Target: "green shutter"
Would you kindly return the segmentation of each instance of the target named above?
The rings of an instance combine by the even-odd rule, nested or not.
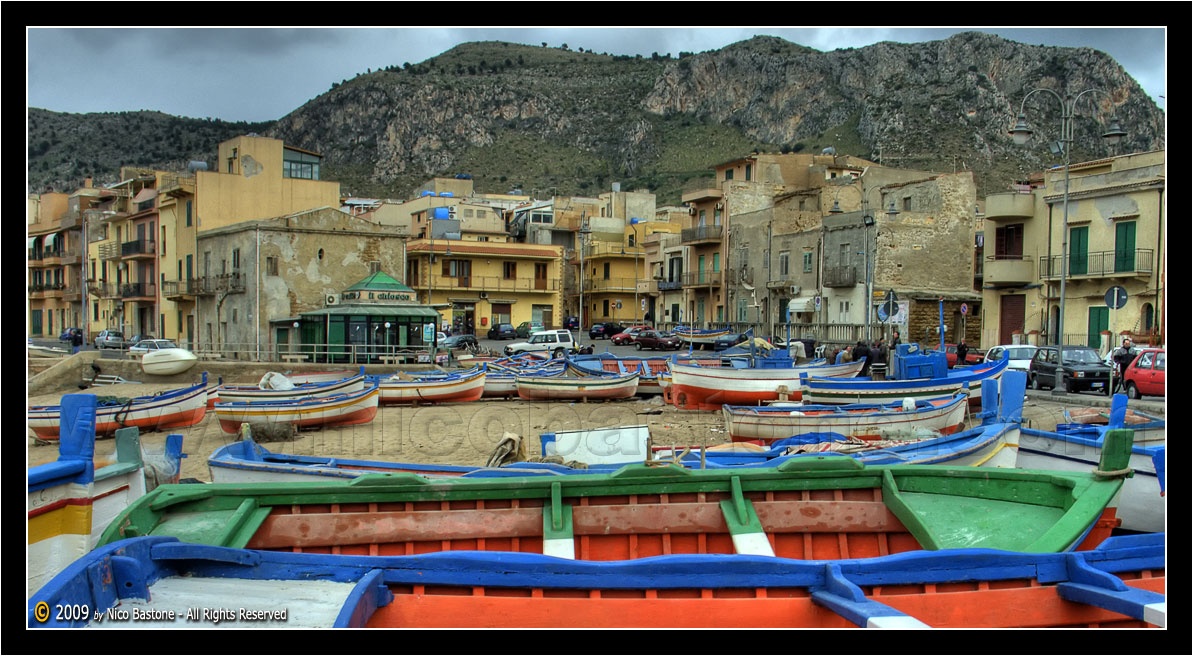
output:
[[[1070,259],[1069,275],[1082,275],[1087,273],[1088,269],[1088,238],[1089,230],[1087,226],[1071,228],[1070,233],[1070,249],[1069,253]]]
[[[1087,327],[1088,338],[1087,345],[1091,347],[1098,348],[1100,344],[1101,336],[1102,331],[1108,330],[1109,307],[1102,306],[1100,307],[1090,307],[1088,313],[1088,329]]]
[[[1135,270],[1135,248],[1136,222],[1121,222],[1116,225],[1115,260],[1115,272],[1131,272]]]

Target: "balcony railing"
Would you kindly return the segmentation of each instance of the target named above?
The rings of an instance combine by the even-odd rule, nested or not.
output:
[[[164,281],[162,284],[162,293],[165,298],[172,299],[197,296],[202,285],[201,281],[197,279],[184,279],[186,280]]]
[[[984,271],[980,269],[974,276],[982,276],[985,282],[991,284],[1027,284],[1032,282],[1032,267],[1031,256],[996,254],[985,257]]]
[[[719,285],[721,281],[721,271],[696,271],[683,274],[682,283],[683,286],[700,286],[704,285],[713,286]]]
[[[120,297],[124,299],[137,298],[152,298],[156,297],[156,285],[153,283],[125,283],[121,285],[120,293]]]
[[[583,291],[588,292],[614,291],[634,293],[637,288],[637,278],[589,278],[584,280]]]
[[[630,246],[626,246],[619,243],[598,242],[584,246],[584,258],[591,258],[617,256],[619,257],[623,256],[631,258],[638,258],[644,256],[644,251],[640,248]]]
[[[827,287],[849,287],[857,284],[856,268],[852,266],[836,266],[834,267],[825,267],[824,274],[824,285]]]
[[[410,287],[417,289],[429,289],[437,290],[462,289],[492,292],[554,292],[561,289],[562,282],[558,279],[548,279],[526,278],[509,279],[498,276],[449,276],[435,275],[432,279],[430,285],[421,280],[411,282]]]
[[[121,244],[113,243],[108,243],[106,244],[100,244],[98,248],[99,256],[101,260],[107,260],[120,259],[122,252]]]
[[[1127,277],[1153,274],[1153,249],[1137,249],[1133,252],[1105,251],[1087,253],[1084,257],[1068,257],[1061,255],[1041,257],[1039,263],[1039,277],[1044,280],[1059,280],[1067,265],[1067,276],[1088,278],[1103,277]]]
[[[671,280],[658,280],[658,290],[663,291],[676,290],[682,288],[682,273],[681,275]]]
[[[722,236],[723,226],[719,224],[683,229],[681,232],[681,241],[684,243],[691,243],[703,241],[720,241]]]
[[[195,187],[195,176],[184,176],[176,174],[167,174],[162,176],[159,193],[171,195],[193,194]]]
[[[245,291],[245,283],[244,276],[237,272],[232,273],[201,277],[192,281],[191,289],[198,295],[203,296],[215,295],[221,293],[237,293]]]
[[[121,257],[133,257],[145,255],[155,255],[155,242],[151,239],[140,239],[121,243]]]

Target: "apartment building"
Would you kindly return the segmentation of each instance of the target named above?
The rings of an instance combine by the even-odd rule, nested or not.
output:
[[[1163,343],[1166,229],[1165,210],[1165,151],[1151,151],[1071,164],[1069,173],[1068,216],[1066,232],[1063,166],[1048,170],[1038,185],[1015,184],[1011,191],[985,197],[983,296],[985,310],[982,332],[983,343],[1086,344],[1105,351],[1124,334],[1142,343]],[[1127,293],[1126,306],[1116,310],[1106,305],[1106,293],[1113,287],[1122,287]],[[1064,284],[1065,311],[1062,330],[1060,308],[1062,280]]]
[[[80,206],[86,207],[85,196],[55,193],[29,195],[27,210],[27,282],[28,298],[27,335],[40,338],[56,338],[67,328],[82,328],[87,319],[83,294],[85,274],[82,263],[85,247]]]

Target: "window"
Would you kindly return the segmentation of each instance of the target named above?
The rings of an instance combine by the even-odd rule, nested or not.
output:
[[[752,168],[750,164],[746,164],[745,166],[744,179],[749,182],[752,178]]]
[[[321,156],[301,152],[287,148],[283,148],[283,178],[289,178],[315,180],[320,180],[320,168]]]
[[[706,210],[701,209],[699,213],[699,226],[702,227],[706,225]]]
[[[786,277],[789,273],[789,252],[781,252],[779,255],[779,274]]]
[[[712,260],[712,270],[714,273],[720,271],[719,253],[714,253]]]
[[[603,278],[606,280],[610,279],[610,263],[607,262],[603,264]]]
[[[240,257],[239,248],[234,248],[232,254],[232,266],[233,270],[239,270],[240,264]],[[319,252],[320,259],[322,259],[322,254],[323,252],[321,248]]]
[[[553,214],[550,212],[532,212],[530,215],[530,223],[553,223]]]
[[[503,279],[510,280],[516,279],[517,262],[503,262]]]
[[[840,245],[839,258],[839,266],[844,267],[850,266],[851,262],[850,251],[850,243],[844,243]]]
[[[278,262],[276,257],[272,256],[266,256],[266,275],[274,276],[278,276]],[[181,268],[181,261],[180,266]]]
[[[902,199],[902,206],[903,204],[902,211],[911,211],[912,208],[911,203],[911,197],[907,196]]]
[[[464,209],[463,212],[463,217],[466,218],[473,218],[475,212],[471,209]]]
[[[812,272],[813,268],[813,251],[805,251],[803,254],[803,271],[806,273]]]
[[[734,179],[734,169],[726,169],[725,174],[724,180],[729,181]]]
[[[187,200],[185,204],[185,225],[189,227],[192,225],[192,200]]]
[[[738,298],[738,313],[737,322],[744,322],[747,320],[746,315],[746,300],[743,298]]]
[[[161,226],[161,250],[160,255],[165,256],[166,254],[166,250],[167,234],[165,226]]]

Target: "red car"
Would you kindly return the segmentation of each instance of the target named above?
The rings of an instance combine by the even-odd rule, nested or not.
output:
[[[667,350],[676,350],[680,348],[682,344],[681,340],[672,334],[648,329],[637,333],[633,340],[636,350],[646,349],[657,350],[669,349]]]
[[[1161,349],[1143,349],[1127,368],[1124,374],[1125,386],[1128,398],[1137,399],[1144,395],[1165,396],[1165,387],[1166,351]]]
[[[982,363],[985,356],[985,351],[967,345],[968,349],[965,360],[965,363],[961,366],[967,366]],[[945,344],[947,364],[950,368],[957,365],[957,344]]]
[[[621,332],[614,335],[611,339],[613,345],[624,345],[633,343],[635,335],[645,330],[650,330],[652,326],[646,325],[637,325],[628,327]]]

